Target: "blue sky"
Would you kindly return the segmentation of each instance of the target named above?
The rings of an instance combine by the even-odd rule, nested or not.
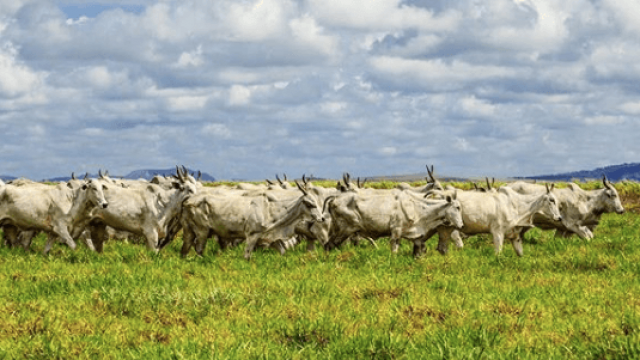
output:
[[[640,47],[640,3],[620,0],[529,1],[525,0],[450,1],[352,0],[279,0],[85,1],[14,0],[0,6],[0,173],[39,178],[109,169],[111,174],[124,174],[139,168],[167,168],[179,163],[206,171],[218,178],[260,179],[284,172],[297,177],[303,173],[336,178],[346,170],[357,176],[423,173],[425,164],[434,164],[439,174],[454,176],[521,176],[569,171],[637,161],[640,106]]]

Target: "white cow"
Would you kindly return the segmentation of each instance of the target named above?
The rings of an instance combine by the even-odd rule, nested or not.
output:
[[[458,193],[458,199],[462,207],[462,215],[464,226],[459,231],[467,235],[484,234],[492,234],[495,252],[500,254],[505,238],[511,241],[515,251],[521,257],[523,253],[522,242],[518,235],[521,228],[527,226],[532,226],[534,217],[538,212],[559,222],[562,218],[558,208],[558,201],[552,191],[553,185],[546,188],[545,193],[534,195],[526,195],[520,194],[509,188],[500,188],[496,193],[488,192],[464,191]],[[461,236],[456,229],[440,229],[438,249],[443,254],[447,252],[449,239],[453,239],[460,248],[462,244]],[[449,191],[431,191],[435,196],[441,198],[447,195]]]
[[[74,191],[69,184],[60,184],[56,186],[37,184],[17,186],[9,185],[3,187],[0,197],[0,225],[7,226],[5,234],[11,243],[16,244],[17,238],[16,230],[37,232],[44,231],[50,235],[44,250],[45,254],[50,250],[54,240],[59,238],[74,250],[77,246],[73,239],[77,237],[87,224],[90,211],[96,208],[103,209],[109,207],[103,192],[109,187],[101,182],[90,180]]]
[[[614,213],[622,214],[625,210],[621,203],[620,198],[616,190],[603,175],[603,189],[586,191],[573,183],[569,183],[567,188],[554,190],[554,192],[559,202],[559,208],[563,221],[557,221],[542,215],[536,215],[533,222],[535,226],[545,230],[556,229],[556,235],[566,237],[576,234],[583,239],[592,239],[594,231],[604,213]],[[544,190],[543,186],[519,181],[512,183],[507,186],[522,194],[541,194]],[[523,228],[520,234],[521,238],[530,228]]]

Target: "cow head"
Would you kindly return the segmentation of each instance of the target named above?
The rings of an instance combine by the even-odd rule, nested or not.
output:
[[[190,175],[188,173],[184,165],[182,170],[176,165],[177,175],[172,183],[172,186],[177,189],[184,192],[189,195],[197,194],[197,188],[198,188],[196,180]]]
[[[597,198],[596,212],[606,213],[615,212],[621,214],[625,212],[625,210],[621,203],[620,198],[617,191],[611,184],[607,179],[603,173],[603,183],[605,187],[604,189]]]
[[[555,221],[561,221],[562,219],[558,206],[558,201],[556,197],[552,192],[554,188],[555,184],[550,185],[545,184],[547,192],[541,196],[541,209],[538,211],[547,217],[552,219]]]
[[[105,199],[104,192],[106,190],[108,190],[108,186],[101,181],[88,180],[81,186],[81,190],[85,191],[88,201],[99,208],[107,208],[108,204],[107,200]]]
[[[461,209],[461,205],[457,198],[457,191],[454,191],[453,196],[447,195],[445,199],[448,202],[444,209],[444,224],[447,226],[452,226],[458,229],[462,228],[464,225],[462,217]]]
[[[307,209],[311,217],[315,221],[320,222],[324,222],[324,217],[322,211],[323,210],[318,202],[317,198],[314,194],[307,192],[296,180],[296,184],[298,188],[303,194],[300,200],[305,208]]]

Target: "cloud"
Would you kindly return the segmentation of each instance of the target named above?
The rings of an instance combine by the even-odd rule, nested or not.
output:
[[[218,178],[260,179],[279,172],[335,177],[346,171],[361,176],[423,172],[425,163],[435,164],[440,174],[456,176],[510,176],[592,168],[593,164],[637,161],[638,101],[640,70],[637,64],[638,7],[634,2],[571,0],[565,2],[516,0],[437,2],[388,0],[362,1],[221,0],[213,2],[204,0],[106,0],[89,4],[79,0],[19,0],[0,3],[0,123],[3,172],[40,178],[74,171],[95,171],[98,166],[122,174],[134,169],[179,164],[203,168]]]
[[[35,90],[41,84],[46,74],[41,73],[37,73],[21,62],[18,58],[18,51],[12,43],[5,43],[0,48],[0,97],[4,96],[14,98],[23,95]]]

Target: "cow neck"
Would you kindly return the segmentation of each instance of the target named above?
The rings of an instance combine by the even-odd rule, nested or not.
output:
[[[189,198],[189,195],[183,190],[175,189],[165,190],[167,191],[169,200],[167,204],[163,206],[159,206],[159,219],[162,224],[167,220],[172,218],[178,212],[182,206],[183,202]],[[156,205],[160,203],[156,201]]]
[[[424,226],[429,229],[434,229],[444,224],[444,222],[446,219],[445,209],[447,205],[447,203],[443,204],[433,205],[429,207],[434,207],[434,209],[429,209],[428,215],[423,214],[420,217],[420,219],[425,221]],[[435,218],[431,216],[435,214]]]
[[[303,196],[300,196],[298,199],[293,201],[291,205],[284,207],[285,215],[276,221],[271,225],[264,231],[269,231],[276,227],[288,225],[292,223],[296,219],[300,216],[301,212],[301,207],[305,205],[302,203]]]
[[[72,191],[73,195],[72,205],[69,211],[64,215],[71,220],[71,229],[70,233],[74,232],[72,230],[80,224],[81,226],[83,222],[82,220],[88,220],[91,216],[87,216],[83,217],[78,214],[88,214],[97,206],[89,201],[85,190],[82,189],[82,187],[79,187]]]
[[[520,226],[533,226],[533,218],[536,213],[542,209],[543,205],[543,195],[524,195],[516,193],[514,194],[519,197],[516,206],[517,212],[515,225]]]
[[[602,207],[598,206],[598,204],[603,203],[601,199],[604,195],[606,188],[602,189],[594,190],[587,192],[586,206],[588,210],[588,215],[594,215],[599,218],[606,210]]]

